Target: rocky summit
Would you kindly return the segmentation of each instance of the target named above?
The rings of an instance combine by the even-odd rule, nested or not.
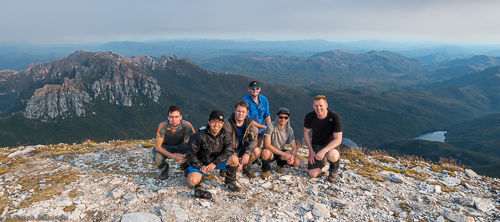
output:
[[[249,179],[238,173],[238,184],[243,189],[239,192],[228,192],[218,171],[205,176],[202,187],[213,195],[211,200],[196,198],[177,164],[171,162],[170,177],[166,180],[158,180],[158,172],[151,159],[151,141],[112,141],[103,144],[89,141],[80,144],[42,145],[0,149],[0,219],[12,220],[109,221],[500,221],[500,180],[478,175],[470,169],[464,169],[448,163],[431,163],[422,161],[417,158],[395,158],[376,152],[364,152],[351,148],[342,148],[341,169],[335,183],[326,182],[327,173],[316,179],[308,179],[305,162],[298,168],[285,167],[283,174],[275,173],[275,162],[272,166],[271,176],[265,180],[260,178]],[[299,151],[302,159],[307,160],[307,150],[302,147]],[[258,162],[252,166],[257,173],[261,172]]]

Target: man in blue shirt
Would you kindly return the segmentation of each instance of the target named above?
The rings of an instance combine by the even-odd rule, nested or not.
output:
[[[267,127],[271,122],[270,112],[268,99],[264,96],[260,94],[261,89],[259,81],[252,81],[249,85],[248,90],[249,92],[242,100],[248,103],[249,107],[248,113],[248,117],[255,121],[255,126],[259,129],[258,142],[257,148],[262,148],[264,139],[264,132]]]

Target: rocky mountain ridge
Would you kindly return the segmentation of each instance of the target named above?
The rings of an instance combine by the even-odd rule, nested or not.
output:
[[[28,119],[42,119],[47,120],[59,117],[63,117],[74,114],[79,117],[86,114],[85,106],[95,100],[100,100],[112,104],[127,106],[143,103],[139,97],[143,97],[153,103],[157,103],[161,94],[161,88],[158,84],[157,80],[148,73],[147,66],[153,70],[158,66],[165,66],[168,62],[179,58],[172,56],[164,56],[158,63],[150,57],[137,57],[129,58],[105,52],[96,52],[78,51],[66,57],[52,62],[32,65],[20,72],[4,72],[1,84],[5,90],[4,95],[20,98],[25,105],[23,112]]]
[[[342,147],[341,171],[335,184],[327,183],[324,176],[317,179],[309,179],[305,172],[305,162],[299,169],[286,167],[283,175],[272,170],[271,177],[265,180],[259,178],[249,179],[238,173],[238,182],[243,191],[233,193],[224,188],[223,180],[216,172],[205,177],[202,187],[212,193],[214,201],[194,198],[193,189],[188,187],[186,181],[177,165],[171,162],[171,177],[165,181],[157,180],[158,173],[151,159],[151,141],[113,141],[102,143],[87,142],[80,144],[37,145],[33,147],[0,148],[0,217],[4,219],[84,221],[500,221],[500,180],[478,175],[471,170],[444,163],[430,163],[410,158],[395,159],[382,153],[372,153],[367,155],[356,149]],[[306,158],[307,150],[301,147],[298,152],[302,159]],[[257,164],[252,167],[260,174],[260,168]]]

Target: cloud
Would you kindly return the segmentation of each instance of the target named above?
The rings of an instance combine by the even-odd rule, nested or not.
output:
[[[500,1],[483,1],[443,0],[439,1],[375,0],[347,1],[343,0],[289,1],[280,0],[270,1],[257,0],[253,1],[225,0],[205,1],[201,0],[169,1],[152,0],[148,1],[133,1],[129,0],[117,1],[100,1],[96,0],[80,1],[50,0],[45,1],[29,0],[5,0],[0,3],[0,28],[3,33],[0,37],[0,42],[19,41],[42,42],[67,42],[100,41],[190,37],[191,38],[236,38],[281,39],[319,38],[328,39],[369,39],[406,38],[460,41],[492,41],[500,39],[500,17],[497,12],[500,8]]]

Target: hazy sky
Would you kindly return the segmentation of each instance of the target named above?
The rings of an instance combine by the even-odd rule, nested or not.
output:
[[[278,40],[319,39],[339,41],[364,40],[431,41],[489,43],[500,43],[500,1],[496,0],[326,0],[199,0],[147,0],[143,1],[129,0],[0,0],[0,42],[35,43],[84,43],[129,40],[143,41],[164,39],[197,38]]]

